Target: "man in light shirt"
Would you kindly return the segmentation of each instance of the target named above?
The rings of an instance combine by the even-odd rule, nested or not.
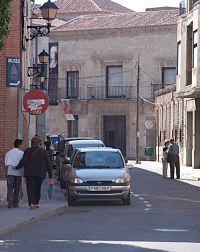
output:
[[[21,139],[16,139],[14,142],[14,148],[13,148],[6,153],[5,158],[5,163],[7,170],[7,194],[8,208],[13,208],[11,207],[17,208],[19,205],[19,195],[21,186],[21,182],[23,173],[23,168],[16,170],[15,168],[19,163],[23,156],[23,152],[24,153],[21,149],[22,141]]]
[[[177,143],[176,144],[173,138],[171,139],[170,140],[170,144],[168,152],[170,159],[170,178],[173,179],[174,179],[174,167],[176,167],[176,173],[177,179],[180,179],[180,169],[179,152],[179,147]]]

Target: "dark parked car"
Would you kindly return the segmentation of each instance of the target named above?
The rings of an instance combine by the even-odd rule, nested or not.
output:
[[[60,187],[64,189],[65,187],[66,189],[66,179],[64,175],[65,171],[63,164],[63,161],[71,159],[74,152],[77,148],[88,147],[103,147],[106,145],[102,142],[104,141],[99,140],[86,138],[87,139],[74,139],[67,142],[65,146],[64,152],[65,153],[60,155],[59,160],[58,174],[59,174]]]
[[[60,166],[62,165],[63,161],[64,153],[65,149],[68,145],[69,142],[76,140],[92,139],[94,138],[86,137],[66,137],[68,138],[60,139],[59,140],[57,144],[55,144],[55,150],[53,156],[53,158],[54,166],[53,166],[56,170],[57,178],[60,182],[62,186],[62,188],[65,188],[65,182],[63,182],[60,176]]]
[[[62,155],[64,152],[66,147],[68,146],[69,142],[76,140],[87,140],[92,139],[94,138],[86,137],[67,137],[69,138],[65,138],[61,140],[57,146],[57,151],[59,151]]]
[[[76,201],[85,200],[109,200],[118,199],[122,200],[124,205],[130,205],[130,186],[131,178],[130,174],[120,150],[111,148],[103,147],[98,148],[81,148],[76,150],[73,157],[70,164],[70,162],[66,160],[64,165],[66,170],[65,174],[67,183],[67,189],[68,205],[74,205]]]

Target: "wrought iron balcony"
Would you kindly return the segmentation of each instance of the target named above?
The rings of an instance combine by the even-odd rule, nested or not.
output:
[[[89,86],[85,88],[81,87],[75,88],[70,88],[64,87],[58,88],[58,99],[131,99],[136,97],[136,93],[133,91],[137,89],[131,86],[113,86],[109,87],[105,86]]]
[[[130,99],[134,97],[134,94],[131,92],[133,91],[133,87],[131,86],[112,86],[108,87],[102,86],[89,86],[87,89],[87,99],[109,99],[113,98],[114,99],[118,98],[123,99]]]

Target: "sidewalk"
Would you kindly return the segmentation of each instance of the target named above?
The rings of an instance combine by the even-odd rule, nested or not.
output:
[[[182,166],[181,164],[180,171],[180,181],[191,184],[194,184],[193,182],[198,182],[194,185],[200,186],[200,169],[195,169],[189,166]],[[161,175],[162,177],[162,164],[161,162],[153,161],[141,161],[141,163],[137,165],[135,161],[129,161],[129,163],[133,165],[133,167],[141,168],[149,171],[154,172]],[[168,165],[168,178],[170,174],[170,169]]]
[[[53,199],[48,199],[47,192],[48,184],[46,180],[43,183],[41,193],[40,208],[36,209],[31,209],[29,208],[26,195],[23,197],[25,198],[20,204],[20,208],[13,208],[7,209],[7,202],[0,203],[0,235],[1,235],[17,230],[17,229],[36,222],[42,220],[46,219],[46,218],[64,213],[67,209],[67,203],[64,195],[57,182],[54,180],[54,190]]]
[[[30,224],[34,223],[38,221],[43,220],[49,217],[61,214],[67,210],[68,206],[63,192],[56,181],[54,181],[54,192],[53,199],[48,199],[47,194],[47,185],[48,187],[47,181],[43,181],[42,192],[40,203],[41,207],[38,209],[30,209],[26,199],[26,195],[24,196],[25,200],[21,204],[20,208],[14,208],[8,209],[6,203],[2,204],[0,202],[0,235],[6,234],[6,233],[17,230],[17,229]],[[180,172],[181,178],[179,181],[191,184],[195,186],[200,186],[200,169],[194,169],[191,167],[181,166]],[[162,163],[153,161],[141,161],[141,164],[138,164],[134,161],[129,161],[129,164],[133,164],[133,174],[134,172],[134,168],[139,168],[162,175]],[[168,170],[168,177],[169,175],[169,168]]]

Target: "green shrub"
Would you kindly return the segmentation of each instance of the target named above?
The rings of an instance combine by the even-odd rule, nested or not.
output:
[[[10,30],[9,23],[10,23],[11,13],[10,8],[10,4],[12,0],[1,0],[0,9],[0,49],[2,49],[3,45],[3,41],[4,39],[8,34]]]

